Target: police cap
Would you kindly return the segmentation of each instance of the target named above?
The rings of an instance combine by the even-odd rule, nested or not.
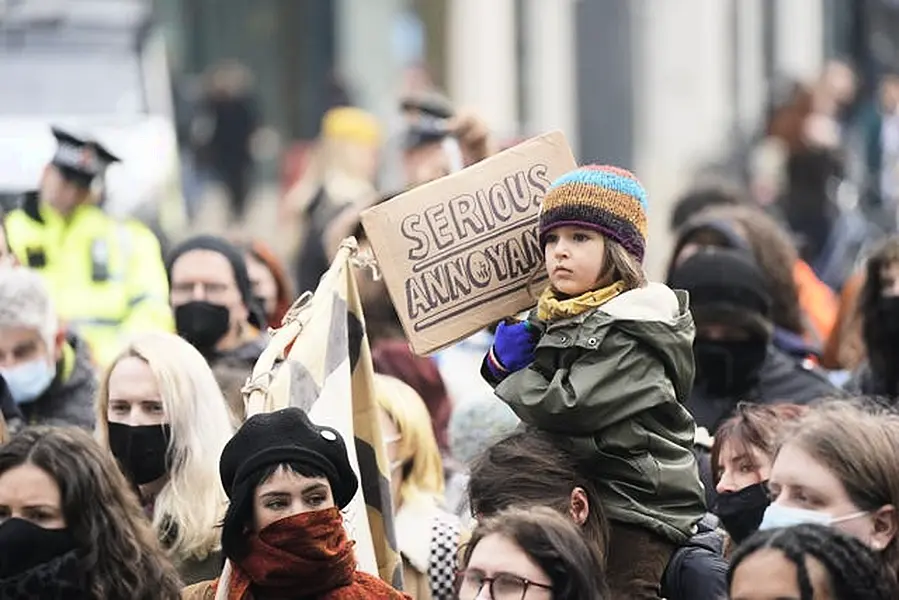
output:
[[[66,179],[87,188],[96,177],[103,174],[109,165],[120,160],[97,141],[76,136],[57,127],[53,127],[52,132],[57,142],[57,149],[50,163],[57,167]]]

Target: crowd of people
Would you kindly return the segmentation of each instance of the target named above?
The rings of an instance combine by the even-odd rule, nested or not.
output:
[[[413,355],[383,282],[361,268],[356,273],[375,376],[373,390],[389,468],[391,537],[402,560],[401,579],[387,581],[360,568],[345,511],[362,487],[350,440],[295,407],[247,416],[243,385],[297,295],[313,291],[344,237],[355,236],[363,253],[369,247],[359,213],[397,193],[376,188],[380,126],[374,117],[355,107],[335,107],[325,117],[314,165],[285,200],[285,216],[306,223],[294,277],[262,241],[193,236],[164,251],[144,226],[108,217],[94,199],[105,168],[116,157],[88,138],[57,130],[60,148],[26,205],[6,216],[0,248],[0,598],[278,600],[292,599],[695,600],[895,600],[899,595],[899,375],[894,367],[899,337],[899,237],[886,237],[836,283],[827,240],[840,225],[816,220],[814,206],[837,209],[828,186],[845,144],[826,135],[847,102],[845,70],[827,71],[812,92],[797,87],[792,102],[808,93],[809,111],[787,104],[776,109],[757,154],[784,158],[778,171],[768,159],[741,184],[703,180],[679,198],[672,223],[675,240],[664,282],[649,281],[643,267],[651,199],[635,174],[615,166],[584,165],[555,180],[543,198],[537,226],[548,282],[526,315],[514,315],[429,358]],[[404,167],[409,188],[452,173],[498,151],[489,131],[476,115],[459,113],[437,95],[405,101]]]

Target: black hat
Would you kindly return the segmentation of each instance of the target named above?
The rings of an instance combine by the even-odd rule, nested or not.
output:
[[[670,287],[686,290],[689,294],[692,312],[697,323],[701,324],[704,315],[744,315],[746,322],[756,324],[765,334],[770,334],[770,321],[772,301],[767,289],[766,279],[750,253],[740,250],[715,247],[701,249],[674,269],[669,278]]]
[[[405,150],[412,150],[433,143],[437,143],[441,141],[452,133],[448,126],[448,119],[452,118],[454,114],[453,106],[446,97],[437,93],[430,92],[407,96],[402,99],[400,106],[406,117],[408,124],[404,135],[403,144]]]
[[[713,218],[714,219],[701,219],[688,224],[679,233],[675,254],[679,253],[682,248],[688,243],[691,242],[693,237],[702,232],[712,232],[721,238],[721,247],[729,248],[751,252],[751,248],[749,244],[736,230],[733,225],[725,220]]]
[[[417,149],[433,143],[438,143],[451,135],[451,132],[445,120],[435,118],[427,116],[423,116],[411,123],[406,130],[403,140],[403,148],[408,151]]]
[[[258,328],[264,327],[267,321],[264,310],[254,296],[244,253],[233,244],[222,238],[209,235],[199,235],[186,240],[174,248],[167,257],[166,266],[169,284],[172,285],[172,270],[175,262],[183,255],[194,250],[206,250],[218,253],[225,257],[231,266],[234,278],[244,304],[247,308],[249,313],[248,323]]]
[[[56,127],[51,127],[52,132],[57,142],[57,149],[50,163],[57,167],[65,178],[85,187],[89,187],[94,178],[103,174],[110,164],[121,161],[97,141],[85,138],[81,138]]]
[[[293,407],[269,413],[259,414],[249,418],[226,445],[222,453],[220,463],[220,473],[223,486],[230,499],[236,488],[254,473],[269,466],[286,463],[296,463],[309,466],[323,473],[330,483],[336,504],[341,510],[350,503],[358,490],[358,480],[350,464],[345,443],[339,432],[331,428],[313,424],[301,409]]]
[[[451,101],[445,96],[437,92],[428,91],[428,92],[417,93],[408,95],[401,99],[400,107],[403,112],[424,115],[439,119],[447,119],[454,116],[455,111]]]

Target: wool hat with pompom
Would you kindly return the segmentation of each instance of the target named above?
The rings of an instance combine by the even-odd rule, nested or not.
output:
[[[552,229],[563,226],[575,226],[594,230],[615,241],[642,263],[645,252],[647,233],[647,193],[635,175],[626,169],[605,165],[587,165],[565,174],[552,182],[543,200],[539,220],[539,232],[541,245],[546,246],[546,236]]]

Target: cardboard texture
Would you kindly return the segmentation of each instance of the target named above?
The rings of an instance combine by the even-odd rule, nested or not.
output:
[[[528,288],[541,291],[546,278],[536,226],[541,202],[551,181],[576,167],[574,156],[562,132],[552,132],[526,141],[459,172],[416,188],[364,212],[361,218],[391,298],[415,354],[427,355],[470,335],[492,323],[520,312],[536,304]]]

